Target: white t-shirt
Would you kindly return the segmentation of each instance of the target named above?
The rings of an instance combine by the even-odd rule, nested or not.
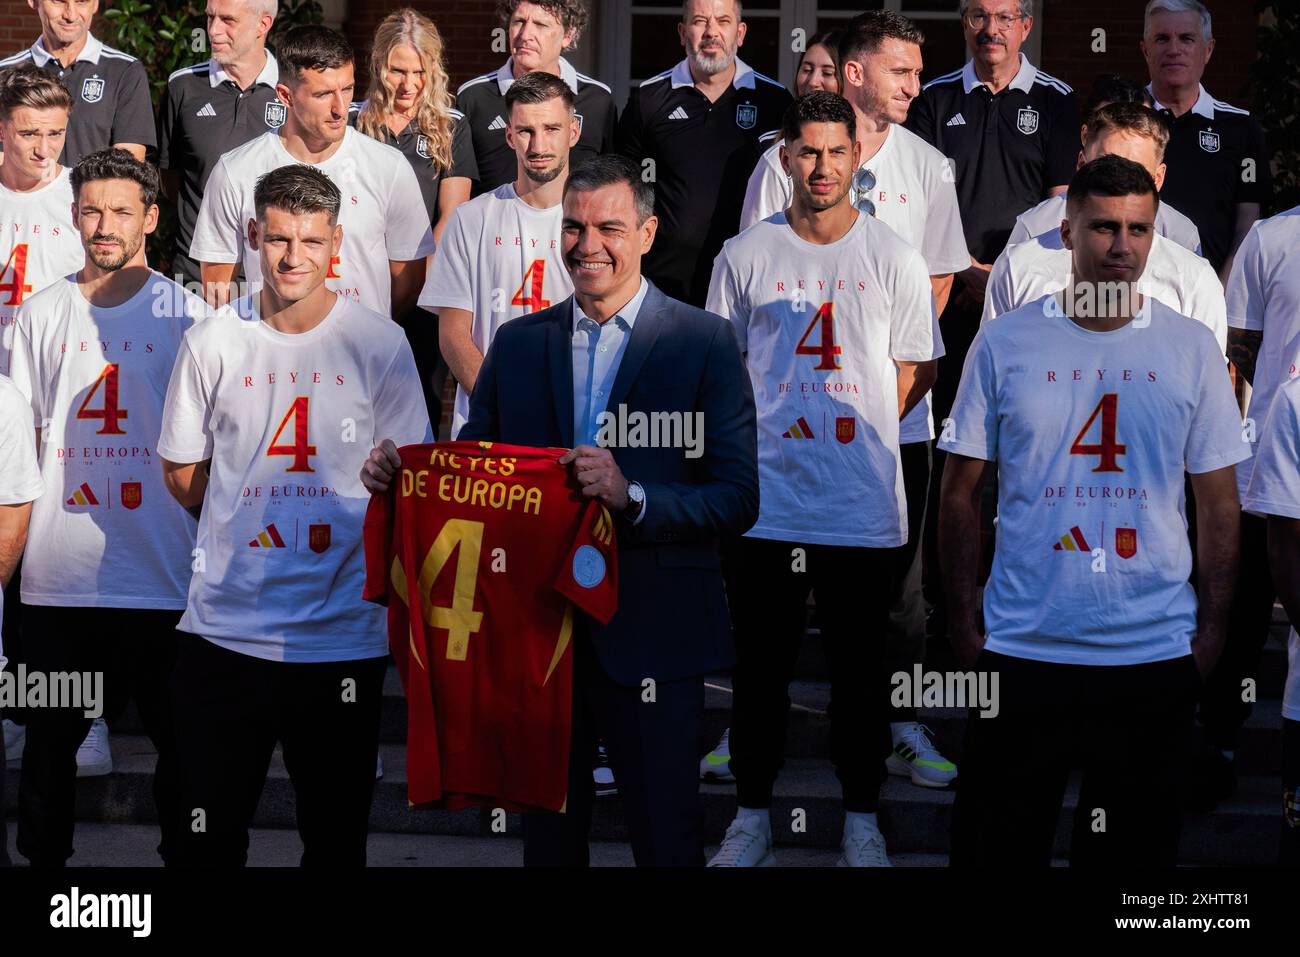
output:
[[[921,252],[930,275],[947,275],[967,268],[970,264],[958,203],[951,163],[936,149],[903,126],[893,125],[879,151],[861,165],[875,174],[878,183],[869,196],[876,209],[875,217],[890,226],[903,240]],[[742,231],[757,222],[788,208],[794,195],[791,180],[782,169],[779,153],[783,139],[764,152],[749,179],[739,226]],[[929,393],[900,423],[900,443],[925,441],[935,437]],[[937,314],[933,332],[936,342],[941,342]],[[857,190],[851,190],[851,200],[857,201]]]
[[[1177,313],[1194,319],[1211,329],[1220,346],[1220,351],[1226,353],[1227,337],[1226,307],[1222,283],[1208,262],[1165,237],[1156,234],[1138,288],[1140,292],[1164,304]],[[1072,253],[1063,245],[1059,227],[1024,242],[1006,248],[996,260],[989,276],[983,314],[984,322],[1066,288],[1071,277]]]
[[[1060,227],[1062,220],[1066,218],[1066,194],[1060,194],[1049,198],[1018,216],[1007,245],[1020,243]],[[1194,254],[1201,255],[1201,244],[1199,230],[1189,218],[1162,201],[1158,207],[1154,225],[1157,234],[1166,237]]]
[[[893,361],[924,362],[939,357],[933,334],[933,298],[923,257],[886,225],[861,214],[846,234],[835,242],[817,246],[798,237],[780,211],[727,241],[715,261],[706,309],[732,321],[752,382],[757,410],[760,515],[748,535],[758,538],[854,547],[895,547],[907,541],[906,503],[899,451],[897,369]]]
[[[1280,385],[1270,406],[1255,453],[1249,487],[1243,499],[1243,507],[1263,515],[1274,515],[1300,520],[1300,380],[1292,378]],[[1290,720],[1300,720],[1300,637],[1292,626],[1288,639],[1288,674],[1282,708],[1283,716]]]
[[[38,499],[45,490],[37,462],[34,434],[29,417],[29,408],[25,395],[5,376],[0,374],[0,506],[18,505]],[[3,642],[0,634],[0,671],[4,668]],[[4,591],[0,588],[0,617],[3,613]]]
[[[391,315],[391,277],[389,261],[409,261],[423,258],[435,250],[430,223],[414,171],[400,151],[348,128],[339,149],[323,162],[311,165],[328,175],[342,193],[339,221],[343,228],[342,246],[327,280],[327,287],[387,316]],[[253,200],[257,178],[270,171],[300,162],[287,151],[277,131],[269,131],[220,157],[206,185],[193,236],[189,256],[201,263],[243,263],[245,278],[251,286],[261,280],[259,254],[247,246],[247,223],[257,217]]]
[[[994,564],[983,598],[988,648],[994,652],[1041,661],[1102,665],[1147,663],[1187,655],[1196,629],[1197,600],[1188,580],[1192,565],[1184,508],[1184,471],[1199,474],[1231,466],[1248,455],[1230,380],[1213,336],[1200,325],[1154,301],[1146,328],[1131,323],[1112,333],[1089,332],[1039,300],[982,326],[970,349],[952,413],[951,427],[938,444],[945,451],[998,463],[998,528]]]
[[[471,337],[474,344],[485,356],[497,330],[509,320],[537,312],[568,297],[574,289],[561,254],[562,206],[536,209],[519,198],[511,182],[457,207],[443,232],[439,249],[433,260],[417,304],[432,312],[451,307],[472,313]],[[458,383],[450,436],[455,439],[468,417],[469,395]]]
[[[80,269],[84,263],[84,252],[78,230],[74,227],[71,212],[73,200],[69,169],[63,168],[53,180],[39,189],[29,192],[14,192],[0,184],[0,373],[8,372],[12,344],[14,315],[25,300],[51,283]]]
[[[1300,206],[1253,224],[1236,254],[1227,287],[1227,322],[1233,328],[1263,332],[1247,414],[1254,421],[1256,436],[1266,420],[1273,398],[1281,386],[1300,372]],[[1251,477],[1252,461],[1246,461],[1238,470],[1238,483],[1243,499]]]
[[[27,422],[41,429],[40,468],[48,493],[34,504],[20,592],[25,603],[51,606],[169,609],[184,608],[196,524],[165,487],[157,446],[168,379],[185,331],[210,314],[206,304],[168,278],[154,272],[131,299],[114,307],[92,306],[80,291],[74,275],[61,279],[26,301],[17,316],[11,372],[15,386],[31,401]]]
[[[197,547],[207,570],[194,573],[180,627],[227,649],[262,659],[296,662],[340,661],[381,656],[386,650],[384,610],[361,599],[364,579],[363,521],[369,498],[358,476],[369,449],[386,437],[400,445],[433,440],[419,378],[401,327],[341,295],[320,325],[302,334],[284,334],[260,321],[256,295],[230,304],[186,336],[168,388],[159,453],[170,462],[193,463],[211,459],[210,476],[198,529]]]

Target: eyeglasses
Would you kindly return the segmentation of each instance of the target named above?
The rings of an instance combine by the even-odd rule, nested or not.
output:
[[[981,11],[967,13],[964,20],[973,30],[982,30],[991,19],[1000,30],[1006,30],[1014,23],[1025,18],[1020,15],[1001,14],[993,15]]]
[[[872,217],[876,216],[876,209],[874,203],[869,196],[870,192],[875,188],[877,181],[875,174],[869,168],[861,167],[854,173],[851,184],[856,196],[853,202],[854,207]]]

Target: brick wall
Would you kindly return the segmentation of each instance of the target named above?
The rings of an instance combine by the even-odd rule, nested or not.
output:
[[[39,22],[25,0],[0,0],[0,56],[7,56],[31,45],[39,32]]]
[[[1044,0],[1041,67],[1067,82],[1084,96],[1096,75],[1112,72],[1146,81],[1147,69],[1138,44],[1141,38],[1143,4],[1138,0]],[[1248,70],[1256,55],[1255,31],[1259,20],[1250,5],[1238,0],[1203,0],[1212,13],[1216,47],[1202,82],[1214,97],[1247,108],[1251,106]],[[1092,53],[1094,28],[1106,30],[1106,53]]]

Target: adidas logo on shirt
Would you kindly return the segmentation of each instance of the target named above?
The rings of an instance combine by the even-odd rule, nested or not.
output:
[[[678,106],[675,110],[670,113],[668,117],[670,119],[689,119],[688,115],[682,106]]]
[[[964,118],[960,112],[959,112],[947,121],[945,125],[950,127],[955,126],[966,125]]]
[[[488,130],[502,130],[506,129],[507,125],[504,119],[501,115],[497,115],[488,126]]]
[[[200,117],[207,116],[216,116],[217,112],[210,102],[204,105],[201,109],[197,111],[195,115]]]

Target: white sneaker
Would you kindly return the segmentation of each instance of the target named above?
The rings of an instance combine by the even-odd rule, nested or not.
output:
[[[865,822],[858,822],[851,826],[851,830],[847,831],[842,841],[841,847],[842,855],[837,863],[837,867],[893,867],[886,853],[886,842],[878,828]]]
[[[761,819],[750,816],[738,816],[729,826],[719,850],[708,863],[708,867],[756,867],[774,866],[776,862],[770,846],[770,834],[762,827]]]
[[[914,785],[933,788],[944,788],[951,784],[958,774],[957,766],[945,758],[935,747],[930,737],[930,731],[925,725],[915,722],[890,723],[894,749],[887,760],[887,770],[892,774],[909,777]]]
[[[94,720],[76,755],[78,777],[90,777],[110,774],[114,768],[109,742],[109,730],[102,717]]]
[[[4,719],[0,722],[3,726],[3,736],[7,768],[17,769],[21,767],[22,756],[25,745],[25,727],[8,719]]]
[[[700,779],[710,783],[729,782],[735,781],[735,776],[730,772],[729,727],[723,733],[716,747],[702,758],[700,764]]]

